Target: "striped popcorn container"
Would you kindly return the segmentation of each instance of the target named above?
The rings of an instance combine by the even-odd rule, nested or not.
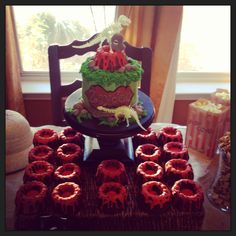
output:
[[[224,125],[225,121],[228,111],[228,107],[221,104],[216,104],[211,101],[206,99],[201,98],[196,101],[190,104],[189,105],[188,115],[187,122],[187,128],[186,132],[185,145],[192,148],[204,153],[207,157],[213,157],[216,151],[217,144],[217,140],[221,137],[224,130]]]
[[[224,133],[228,131],[230,131],[230,94],[228,90],[224,89],[217,88],[215,92],[211,94],[211,101],[217,104],[221,104],[229,108],[228,111],[225,121],[224,127],[224,131],[222,135],[222,137]]]

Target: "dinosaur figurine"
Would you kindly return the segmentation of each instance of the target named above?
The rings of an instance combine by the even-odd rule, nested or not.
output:
[[[114,34],[119,34],[123,28],[123,26],[128,26],[131,22],[131,20],[127,17],[124,15],[120,15],[117,21],[106,28],[94,38],[92,39],[88,42],[82,45],[78,46],[72,46],[75,48],[84,48],[89,47],[100,42],[100,47],[104,41],[107,40],[109,44],[111,43],[111,39]]]
[[[130,107],[126,106],[121,106],[113,109],[104,107],[102,106],[98,106],[97,108],[98,110],[110,113],[114,113],[115,118],[118,120],[119,118],[119,116],[124,116],[125,120],[126,118],[127,128],[129,125],[129,118],[131,118],[133,117],[138,125],[144,130],[147,131],[141,124],[140,122],[136,111]]]

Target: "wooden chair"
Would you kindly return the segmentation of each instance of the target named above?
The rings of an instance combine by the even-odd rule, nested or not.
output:
[[[81,49],[71,47],[76,45],[78,46],[84,44],[93,38],[98,34],[95,34],[89,39],[85,41],[81,41],[75,40],[71,44],[67,45],[50,45],[48,49],[49,72],[51,89],[51,94],[52,116],[54,125],[65,126],[66,124],[63,114],[63,110],[64,104],[63,99],[82,86],[82,81],[76,79],[73,83],[66,85],[62,85],[61,81],[60,60],[63,59],[69,58],[75,55],[83,55],[88,52],[92,51],[96,51],[100,44],[93,45],[93,46]],[[142,77],[141,86],[140,90],[149,95],[150,93],[150,86],[151,68],[151,64],[152,52],[150,48],[139,48],[131,46],[129,43],[125,42],[126,47],[125,51],[128,56],[141,62],[144,70]]]

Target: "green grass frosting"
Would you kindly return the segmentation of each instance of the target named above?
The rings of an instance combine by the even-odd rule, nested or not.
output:
[[[121,85],[126,86],[133,82],[141,80],[141,75],[143,71],[143,70],[140,64],[137,60],[131,59],[130,60],[130,64],[136,66],[136,68],[138,69],[121,72],[116,71],[112,72],[99,69],[96,70],[90,69],[88,65],[91,60],[90,56],[82,65],[80,71],[81,72],[84,79],[90,82],[93,82],[99,85],[104,86],[108,86],[114,84],[117,86]]]

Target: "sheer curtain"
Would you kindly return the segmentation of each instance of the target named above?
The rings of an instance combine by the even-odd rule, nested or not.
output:
[[[17,48],[16,39],[16,34],[14,26],[13,15],[12,9],[10,6],[6,6],[5,10],[6,16],[6,109],[8,109],[16,111],[20,113],[24,116],[25,116],[25,111],[23,98],[20,80],[20,71],[19,56]]]
[[[122,32],[126,41],[135,46],[140,47],[149,47],[153,50],[151,81],[150,96],[154,104],[156,112],[156,116],[153,122],[171,122],[175,98],[175,91],[176,77],[178,53],[179,38],[182,20],[183,6],[117,6],[116,18],[122,14],[128,16],[131,20],[131,24]]]

